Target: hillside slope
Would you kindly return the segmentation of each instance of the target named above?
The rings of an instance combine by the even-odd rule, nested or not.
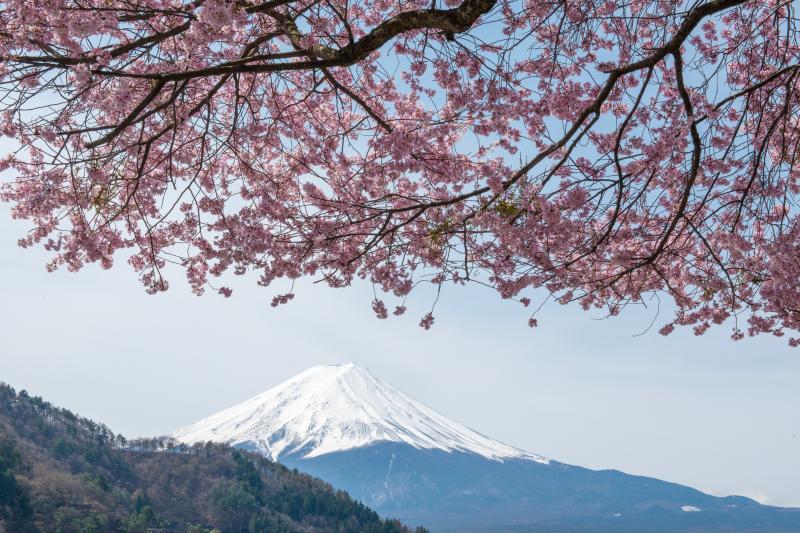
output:
[[[145,532],[151,526],[167,531],[199,533],[216,528],[224,532],[383,533],[410,533],[399,522],[383,520],[373,511],[319,480],[272,462],[261,456],[220,444],[178,446],[172,441],[161,439],[126,441],[105,427],[0,383],[0,532]]]

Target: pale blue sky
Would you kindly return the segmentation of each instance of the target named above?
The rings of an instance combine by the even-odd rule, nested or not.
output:
[[[258,393],[315,364],[354,360],[436,409],[496,439],[566,462],[596,468],[614,468],[687,484],[715,494],[742,493],[772,504],[800,505],[800,351],[789,349],[783,339],[763,338],[733,343],[726,328],[697,339],[687,330],[665,338],[653,331],[634,337],[652,321],[651,311],[631,310],[618,319],[600,320],[573,307],[550,306],[539,315],[541,328],[530,330],[525,310],[480,287],[445,288],[432,331],[416,326],[432,297],[421,293],[411,304],[408,316],[379,322],[370,310],[371,290],[366,284],[338,291],[302,282],[292,303],[276,310],[269,306],[270,298],[286,288],[262,289],[250,281],[238,284],[232,299],[192,296],[176,271],[168,294],[148,296],[124,262],[110,272],[91,267],[79,273],[46,273],[44,252],[18,249],[14,243],[26,226],[9,218],[7,206],[0,205],[0,335],[0,379],[99,421],[128,436],[163,434]]]

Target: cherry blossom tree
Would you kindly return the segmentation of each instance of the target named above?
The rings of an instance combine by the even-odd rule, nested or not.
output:
[[[150,292],[166,290],[167,264],[180,265],[197,294],[211,288],[228,297],[227,276],[257,271],[261,285],[310,275],[336,288],[366,278],[386,294],[371,303],[378,318],[405,312],[405,297],[421,283],[483,283],[533,309],[549,298],[615,313],[660,296],[674,300],[675,314],[661,331],[688,324],[700,335],[713,324],[732,323],[734,339],[764,333],[793,336],[800,328],[800,245],[798,147],[800,132],[800,37],[796,2],[789,0],[105,0],[0,0],[0,133],[14,149],[0,164],[8,177],[0,194],[33,229],[19,241],[23,246],[42,245],[53,254],[49,267],[76,270],[94,261],[109,269],[116,257],[127,258]],[[435,317],[425,308],[420,325],[429,329]],[[273,305],[290,301],[291,293],[276,296]]]

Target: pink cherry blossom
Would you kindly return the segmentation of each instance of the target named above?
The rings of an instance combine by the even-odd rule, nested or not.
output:
[[[445,0],[337,0],[321,3],[308,0],[201,0],[177,3],[163,0],[0,0],[0,132],[15,148],[0,164],[6,178],[0,196],[33,229],[19,240],[22,247],[41,246],[53,256],[47,268],[77,271],[92,262],[108,268],[121,256],[137,271],[148,292],[161,292],[180,269],[193,291],[231,295],[229,288],[213,289],[215,279],[255,272],[260,286],[308,276],[339,288],[366,279],[386,294],[371,304],[378,318],[388,318],[386,298],[402,316],[407,295],[415,288],[475,282],[528,305],[534,296],[615,314],[656,294],[675,302],[675,316],[662,318],[661,333],[689,325],[697,335],[722,324],[732,324],[732,337],[787,334],[790,345],[800,344],[800,218],[800,40],[797,9],[779,0]],[[294,298],[291,292],[272,299],[275,307]],[[419,323],[426,330],[434,323],[430,312]]]
[[[375,299],[372,304],[372,308],[376,315],[380,319],[384,319],[388,318],[388,311],[383,300]]]

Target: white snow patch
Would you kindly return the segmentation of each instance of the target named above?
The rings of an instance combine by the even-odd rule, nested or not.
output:
[[[700,512],[703,511],[699,508],[694,506],[689,505],[685,505],[681,507],[681,510],[685,512]]]
[[[386,489],[390,491],[390,495],[392,493],[391,492],[389,488],[389,477],[391,473],[392,468],[395,457],[395,453],[392,453],[392,454],[388,467],[385,477],[384,485]]]
[[[550,460],[491,439],[444,416],[379,379],[366,369],[352,363],[338,365],[316,366],[253,398],[177,431],[171,436],[179,441],[190,444],[207,441],[228,443],[233,445],[246,443],[273,460],[296,452],[307,458],[360,447],[379,442],[405,443],[417,448],[442,450],[449,452],[471,452],[493,460],[524,459],[547,464]]]

